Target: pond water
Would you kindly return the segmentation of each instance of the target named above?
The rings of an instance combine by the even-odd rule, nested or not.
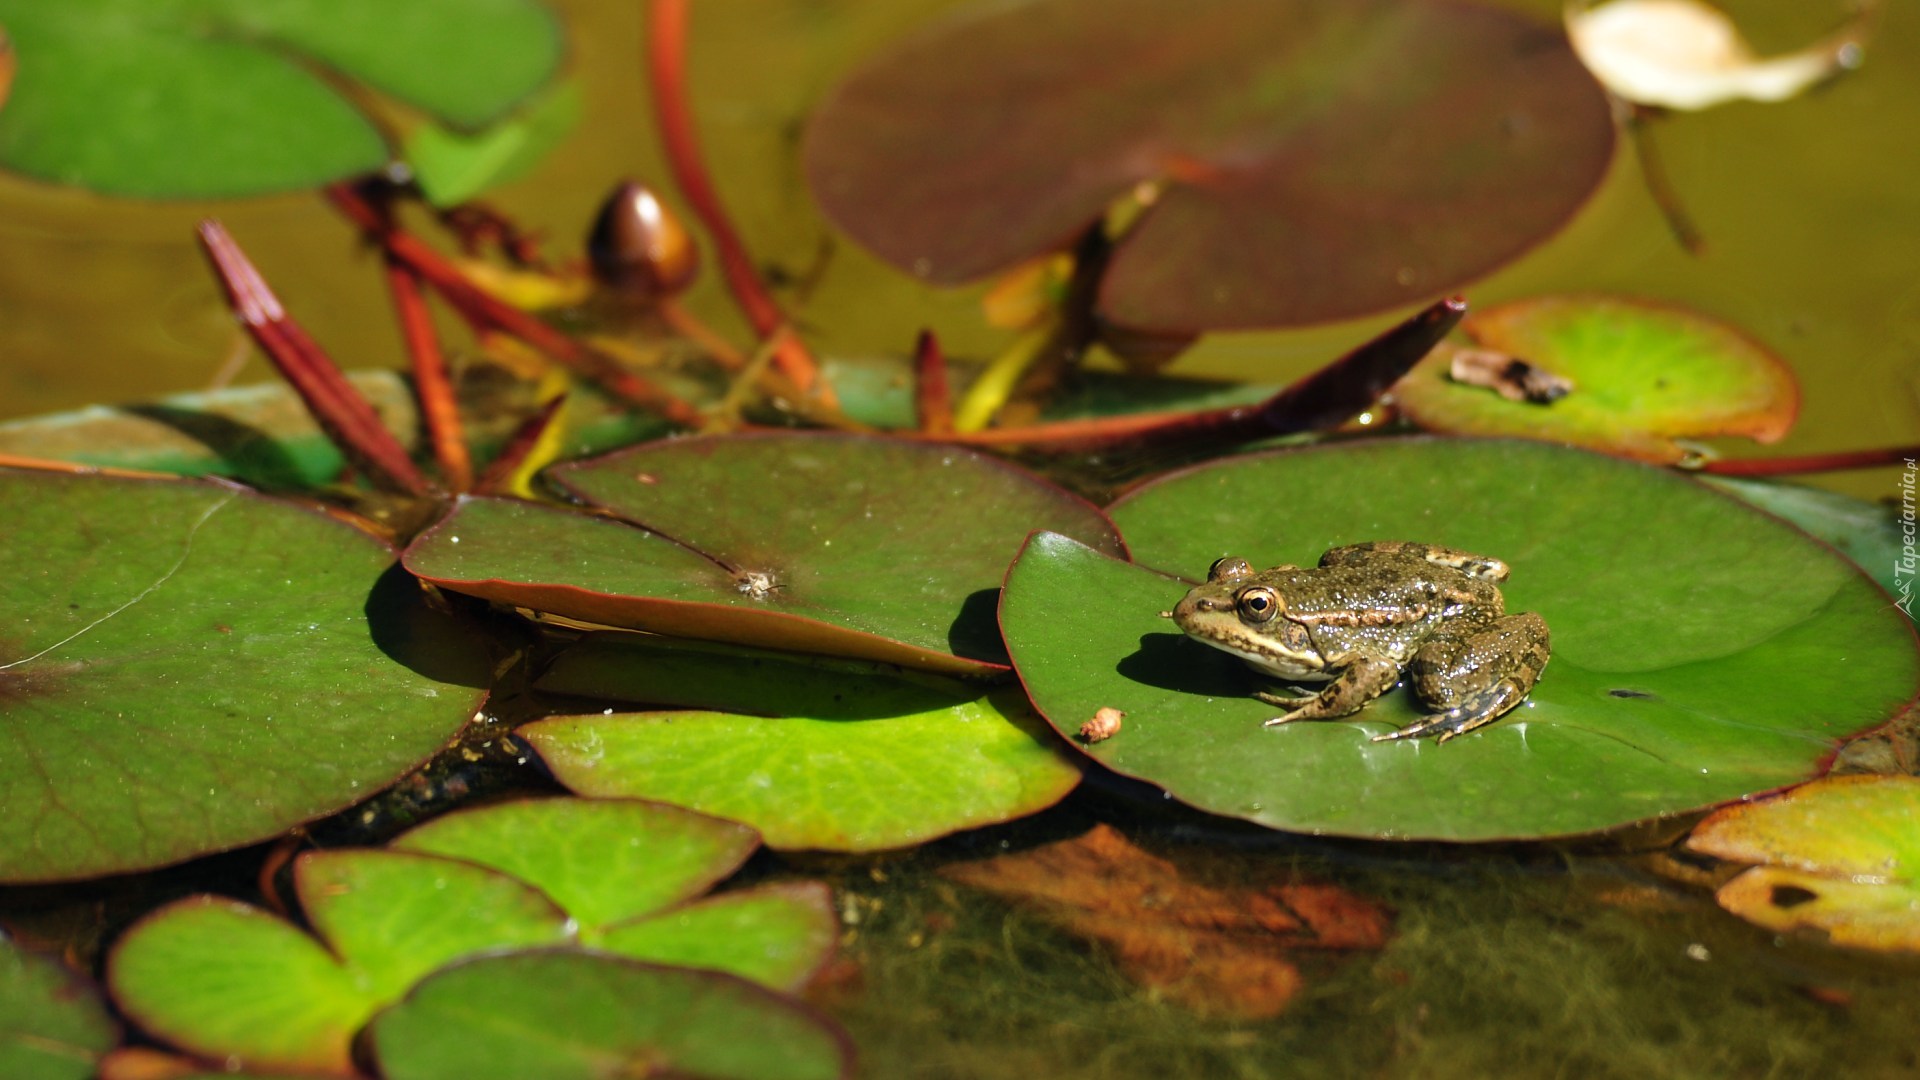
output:
[[[877,1077],[1259,1077],[1287,1075],[1910,1076],[1920,1072],[1920,969],[1774,937],[1719,911],[1706,888],[1660,871],[1668,832],[1648,831],[1580,846],[1443,847],[1321,841],[1243,829],[1119,788],[1084,791],[1042,816],[888,858],[797,862],[774,869],[826,878],[838,887],[848,968],[819,995],[860,1044],[865,1075]],[[1768,453],[1795,454],[1920,442],[1920,4],[1886,2],[1863,70],[1820,92],[1778,106],[1736,105],[1661,123],[1654,136],[1710,247],[1696,258],[1674,243],[1624,150],[1598,197],[1556,239],[1465,292],[1479,305],[1551,291],[1616,292],[1683,302],[1743,328],[1781,352],[1803,381],[1801,425]],[[123,203],[0,177],[0,419],[202,387],[244,347],[191,240],[194,220],[218,214],[317,338],[350,366],[400,366],[401,345],[375,264],[314,195],[197,205]],[[1306,984],[1286,1014],[1262,1022],[1208,1018],[1132,983],[1108,954],[1040,917],[961,887],[938,873],[943,865],[1075,835],[1099,820],[1115,823],[1157,853],[1226,852],[1228,875],[1292,873],[1340,884],[1393,910],[1395,935],[1383,950],[1304,963]],[[979,290],[928,291],[834,237],[798,182],[798,130],[807,110],[851,61],[950,4],[939,0],[732,0],[696,10],[692,62],[695,103],[712,166],[756,255],[802,279],[825,253],[824,271],[799,309],[820,350],[849,356],[902,352],[922,326],[937,327],[953,355],[989,355],[1002,341],[978,319]],[[615,178],[665,178],[642,97],[637,6],[624,0],[558,0],[572,34],[572,69],[588,91],[585,127],[538,171],[492,198],[508,214],[557,238],[575,237]],[[1286,333],[1216,335],[1179,361],[1175,373],[1273,381],[1296,377],[1392,320],[1386,317]],[[1731,0],[1725,5],[1764,52],[1795,46],[1829,29],[1845,12],[1830,0]],[[1892,469],[1823,478],[1823,483],[1870,499],[1898,494]],[[741,327],[710,273],[691,299],[701,315],[738,334]],[[1528,0],[1513,5],[1553,19],[1557,4]],[[268,377],[256,358],[239,381]]]

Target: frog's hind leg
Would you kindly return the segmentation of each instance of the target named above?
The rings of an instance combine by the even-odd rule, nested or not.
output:
[[[1343,546],[1328,550],[1320,559],[1319,565],[1324,568],[1356,560],[1370,554],[1399,554],[1455,569],[1471,577],[1497,583],[1507,580],[1510,568],[1501,560],[1441,546],[1401,541],[1376,541]]]
[[[1534,687],[1551,654],[1547,624],[1537,613],[1528,612],[1504,616],[1465,634],[1439,636],[1427,644],[1414,657],[1408,669],[1420,698],[1437,711],[1403,728],[1374,738],[1374,742],[1433,735],[1441,742],[1490,724],[1521,703]]]

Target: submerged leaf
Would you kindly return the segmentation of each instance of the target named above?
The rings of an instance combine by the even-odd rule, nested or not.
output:
[[[1702,822],[1686,842],[1691,849],[1728,860],[1763,864],[1739,874],[1717,892],[1722,907],[1771,931],[1814,930],[1836,944],[1868,949],[1920,952],[1920,843],[1913,826],[1920,818],[1920,777],[1857,775],[1820,780],[1760,801],[1724,808]]]
[[[1291,954],[1300,949],[1356,950],[1381,948],[1390,937],[1389,916],[1379,906],[1330,884],[1297,880],[1291,874],[1227,886],[1209,884],[1208,860],[1191,854],[1175,862],[1143,850],[1103,823],[1082,836],[1018,853],[944,867],[944,876],[1037,909],[1074,932],[1104,944],[1131,977],[1198,1010],[1254,1019],[1274,1016],[1283,1011],[1303,983]]]
[[[1680,461],[1688,452],[1674,440],[1738,434],[1769,443],[1785,435],[1798,415],[1799,389],[1790,369],[1776,355],[1727,325],[1677,307],[1638,300],[1599,296],[1551,296],[1513,302],[1467,316],[1461,328],[1480,351],[1504,356],[1572,381],[1571,391],[1543,403],[1510,400],[1483,387],[1466,385],[1449,371],[1464,349],[1448,344],[1436,349],[1393,389],[1395,398],[1412,421],[1429,430],[1473,435],[1511,435],[1552,440],[1662,463]]]
[[[1595,5],[1589,0],[1570,0],[1564,13],[1568,36],[1581,60],[1610,91],[1633,103],[1683,110],[1698,110],[1736,100],[1777,101],[1789,98],[1860,64],[1865,24],[1859,21],[1827,39],[1791,54],[1765,59],[1756,57],[1726,14],[1698,0],[1613,0]]]
[[[1060,537],[1036,536],[1010,573],[1000,617],[1016,667],[1036,705],[1065,736],[1102,706],[1126,712],[1122,732],[1081,752],[1203,809],[1283,829],[1370,837],[1469,840],[1577,834],[1711,805],[1818,775],[1841,737],[1882,722],[1913,695],[1920,668],[1911,626],[1868,579],[1806,535],[1671,472],[1536,442],[1410,439],[1352,443],[1232,459],[1174,474],[1131,495],[1112,509],[1140,565],[1108,559]],[[1502,589],[1508,611],[1538,611],[1551,629],[1553,658],[1528,700],[1507,719],[1444,744],[1369,740],[1420,715],[1407,690],[1394,691],[1347,719],[1263,727],[1278,710],[1250,696],[1269,685],[1229,655],[1188,639],[1158,613],[1173,607],[1195,578],[1222,556],[1311,566],[1328,547],[1371,540],[1417,540],[1504,559],[1513,569]],[[1782,679],[1780,672],[1822,670],[1834,663],[1844,642],[1845,680]]]
[[[93,988],[78,975],[53,960],[28,953],[0,935],[0,1075],[12,1080],[85,1080],[94,1076],[98,1059],[117,1042],[118,1032]]]
[[[1120,327],[1166,333],[1311,323],[1366,314],[1431,297],[1517,257],[1560,227],[1595,190],[1612,156],[1614,131],[1606,99],[1555,29],[1490,6],[1420,0],[1227,0],[1192,6],[1148,0],[1049,0],[975,6],[905,39],[859,68],[824,101],[806,135],[807,183],[832,220],[891,264],[939,284],[968,281],[1068,247],[1122,195],[1148,204],[1117,244],[1096,305],[1101,316]]]
[[[414,584],[395,570],[392,550],[367,534],[324,515],[214,483],[146,481],[0,471],[0,651],[0,805],[23,809],[0,816],[0,881],[71,879],[159,866],[264,839],[364,798],[436,751],[483,700],[486,671],[478,651],[459,628],[426,609]]]

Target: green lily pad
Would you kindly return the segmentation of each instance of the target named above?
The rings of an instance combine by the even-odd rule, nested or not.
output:
[[[302,903],[321,940],[260,909],[207,895],[178,901],[146,917],[122,938],[111,955],[107,981],[116,1000],[147,1031],[192,1052],[260,1068],[346,1070],[352,1036],[379,1008],[397,999],[420,978],[453,959],[492,949],[569,941],[566,914],[527,884],[474,865],[422,855],[365,850],[311,853],[298,860],[296,878]]]
[[[1028,815],[1055,804],[1079,781],[1078,769],[1064,760],[1018,693],[1004,692],[901,715],[873,716],[861,705],[859,688],[848,685],[849,709],[820,716],[763,717],[699,711],[563,716],[537,721],[519,729],[562,783],[580,794],[656,799],[754,825],[771,848],[870,851],[907,846],[956,831]]]
[[[1858,775],[1823,779],[1769,798],[1719,810],[1696,827],[1686,844],[1694,850],[1728,860],[1762,864],[1737,875],[1717,892],[1722,907],[1771,931],[1813,930],[1837,944],[1886,951],[1920,952],[1920,842],[1913,825],[1920,817],[1920,778]]]
[[[1572,392],[1546,405],[1509,400],[1488,389],[1454,382],[1447,372],[1458,347],[1442,345],[1395,387],[1395,398],[1412,421],[1433,431],[1547,439],[1664,463],[1681,460],[1687,451],[1674,440],[1735,434],[1770,443],[1788,433],[1798,413],[1799,390],[1791,370],[1772,352],[1722,322],[1670,305],[1606,296],[1552,296],[1519,301],[1468,315],[1461,328],[1478,348],[1525,361],[1572,381]]]
[[[436,124],[423,124],[406,138],[403,154],[419,186],[433,205],[447,208],[470,200],[484,191],[523,176],[578,125],[584,107],[579,84],[569,80],[505,120],[477,133],[464,133]]]
[[[496,118],[545,81],[560,60],[561,36],[552,14],[529,0],[416,0],[400,5],[371,0],[303,0],[265,4],[241,0],[0,0],[0,21],[15,42],[19,63],[11,97],[0,115],[0,164],[35,177],[113,194],[149,197],[217,197],[306,188],[384,166],[390,153],[375,125],[329,84],[330,78],[347,78],[456,126],[474,127]]]
[[[81,977],[53,960],[26,952],[0,936],[0,1075],[13,1080],[85,1080],[95,1075],[98,1059],[118,1041],[118,1032],[93,988]]]
[[[147,481],[0,471],[0,694],[0,804],[18,809],[0,817],[0,882],[72,879],[159,866],[265,839],[366,797],[432,754],[463,724],[484,697],[485,661],[464,634],[425,607],[383,543],[328,516],[215,483]]]
[[[1719,476],[1701,475],[1698,480],[1788,521],[1836,549],[1873,578],[1893,597],[1896,605],[1911,618],[1916,567],[1903,557],[1904,538],[1897,505],[1878,504],[1827,490],[1799,484]]]
[[[526,1077],[592,1080],[612,1076],[681,1076],[717,1080],[834,1080],[851,1076],[853,1052],[845,1033],[798,1002],[724,974],[654,966],[618,957],[566,951],[542,951],[476,959],[438,973],[373,1023],[373,1046],[388,1080],[521,1080]]]
[[[824,884],[812,882],[780,882],[724,894],[610,927],[597,943],[598,948],[633,959],[659,964],[725,972],[774,989],[793,991],[806,984],[831,954],[839,932],[839,923],[831,906],[831,892]]]
[[[1030,530],[1048,527],[1112,552],[1121,550],[1110,525],[1094,506],[1013,466],[971,451],[907,440],[812,433],[673,439],[550,470],[547,476],[600,512],[596,516],[499,499],[463,499],[451,515],[419,538],[404,556],[409,571],[445,588],[573,619],[694,638],[878,660],[972,675],[1000,670],[1005,659],[992,618],[992,601],[1008,562]]]
[[[1912,629],[1868,579],[1806,535],[1679,475],[1616,459],[1530,442],[1401,439],[1361,442],[1233,459],[1171,475],[1122,500],[1112,510],[1140,564],[1122,563],[1055,536],[1036,536],[1010,573],[1000,616],[1017,669],[1036,705],[1064,734],[1106,706],[1126,712],[1123,730],[1084,752],[1199,808],[1289,830],[1369,837],[1477,840],[1576,834],[1710,805],[1813,777],[1824,768],[1840,737],[1880,722],[1912,697],[1920,670]],[[1262,565],[1311,564],[1328,547],[1375,539],[1420,540],[1495,556],[1513,566],[1503,590],[1509,611],[1539,611],[1553,632],[1553,659],[1527,703],[1502,722],[1446,743],[1369,740],[1417,715],[1406,691],[1392,692],[1349,720],[1262,726],[1277,710],[1248,696],[1263,684],[1235,658],[1188,639],[1158,615],[1180,599],[1192,578],[1229,553]]]
[[[1611,161],[1615,133],[1605,95],[1570,50],[1559,28],[1478,3],[1402,1],[1221,0],[1200,6],[1144,0],[1049,0],[977,5],[905,38],[863,65],[830,94],[813,118],[804,147],[807,181],[829,217],[885,261],[935,283],[964,282],[1067,247],[1117,200],[1150,185],[1155,194],[1114,251],[1096,303],[1102,317],[1127,327],[1160,333],[1313,323],[1372,313],[1436,295],[1518,257],[1558,229],[1597,188]]]

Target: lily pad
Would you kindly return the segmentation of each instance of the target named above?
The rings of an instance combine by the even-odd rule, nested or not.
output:
[[[464,203],[488,189],[517,179],[528,172],[578,125],[584,107],[579,83],[567,81],[510,117],[480,132],[468,134],[435,124],[422,124],[407,137],[403,153],[417,183],[433,205],[444,208]]]
[[[483,951],[579,943],[668,962],[713,966],[785,988],[805,982],[831,952],[835,927],[824,887],[784,882],[684,905],[737,867],[758,843],[750,829],[671,807],[636,802],[554,799],[503,803],[449,815],[402,836],[391,849],[312,852],[295,863],[302,911],[318,938],[265,911],[215,897],[190,897],[145,918],[118,943],[109,962],[109,982],[122,1008],[152,1033],[196,1053],[266,1069],[345,1070],[353,1036],[377,1010],[396,1001],[432,970]]]
[[[563,951],[542,951],[476,959],[448,969],[423,982],[407,1000],[379,1017],[372,1027],[375,1052],[388,1080],[520,1080],[525,1077],[592,1080],[610,1076],[684,1076],[715,1080],[836,1080],[852,1075],[852,1044],[837,1027],[797,1002],[724,974],[654,966],[606,955]]]
[[[1839,551],[1881,585],[1894,599],[1895,604],[1911,619],[1916,566],[1904,558],[1899,507],[1887,504],[1878,504],[1827,490],[1796,483],[1705,475],[1698,480],[1788,521]]]
[[[988,695],[964,682],[862,662],[749,652],[621,634],[600,634],[562,653],[535,684],[542,692],[689,707],[697,711],[618,714],[611,712],[537,721],[520,730],[563,783],[584,794],[654,798],[754,824],[773,848],[886,849],[1038,811],[1054,803],[1077,783],[1078,774],[1018,695]]]
[[[149,197],[215,197],[300,189],[383,167],[390,153],[375,125],[329,83],[347,78],[456,126],[474,127],[496,118],[545,81],[561,58],[560,29],[550,13],[530,0],[414,0],[401,6],[376,0],[326,0],[263,4],[242,0],[0,0],[0,22],[15,41],[19,63],[12,96],[0,116],[0,164],[32,176],[113,194]]]
[[[1115,249],[1096,304],[1104,318],[1127,327],[1164,333],[1312,323],[1368,314],[1436,295],[1518,257],[1560,227],[1597,188],[1611,160],[1615,132],[1605,96],[1555,28],[1497,8],[1461,2],[1230,0],[1195,6],[1144,0],[1043,0],[977,6],[900,41],[848,77],[817,110],[804,146],[807,181],[830,218],[884,260],[938,284],[971,280],[1070,245],[1118,199],[1150,186],[1149,203]]]
[[[1140,564],[1115,561],[1060,537],[1037,535],[1010,573],[1000,616],[1017,669],[1036,706],[1065,734],[1107,706],[1127,713],[1123,730],[1083,751],[1117,771],[1155,783],[1190,805],[1282,829],[1368,837],[1479,840],[1576,834],[1695,809],[1803,780],[1821,773],[1841,737],[1883,721],[1913,696],[1920,669],[1912,629],[1870,580],[1806,535],[1681,476],[1629,462],[1531,442],[1395,439],[1236,458],[1175,474],[1130,495],[1112,510]],[[1435,543],[1498,557],[1513,566],[1504,590],[1508,610],[1540,612],[1553,632],[1553,660],[1527,703],[1502,722],[1446,743],[1369,741],[1418,715],[1405,690],[1391,693],[1349,720],[1262,726],[1277,710],[1248,696],[1263,684],[1235,658],[1188,639],[1156,614],[1172,607],[1196,577],[1221,556],[1310,566],[1326,548],[1381,538]],[[1790,677],[1786,674],[1844,669],[1845,679]]]
[[[118,1040],[118,1032],[93,988],[80,976],[52,960],[29,953],[0,936],[0,1075],[13,1080],[85,1080],[95,1075],[98,1061]]]
[[[1770,443],[1788,433],[1799,411],[1799,390],[1790,368],[1763,346],[1723,323],[1677,307],[1617,297],[1553,296],[1516,302],[1469,315],[1461,327],[1477,348],[1524,361],[1573,381],[1572,392],[1546,405],[1512,401],[1484,389],[1453,382],[1447,372],[1460,347],[1444,344],[1395,386],[1395,398],[1412,421],[1433,431],[1547,439],[1662,463],[1680,461],[1688,452],[1674,440],[1735,434]]]
[[[1913,825],[1920,817],[1920,778],[1861,775],[1823,779],[1763,800],[1721,809],[1700,824],[1686,842],[1693,850],[1732,861],[1762,864],[1739,874],[1718,890],[1717,899],[1725,909],[1773,931],[1813,930],[1837,944],[1868,949],[1920,952],[1920,842]]]
[[[409,571],[445,588],[575,619],[688,637],[869,659],[974,675],[1000,670],[1005,660],[990,611],[1006,565],[1030,530],[1049,527],[1111,552],[1121,550],[1111,526],[1094,506],[1011,465],[968,450],[897,439],[798,433],[684,439],[655,443],[549,471],[550,478],[600,512],[585,514],[509,500],[464,498],[450,516],[418,539],[404,556]]]
[[[159,866],[261,840],[365,798],[438,750],[484,699],[485,663],[467,636],[425,607],[384,543],[325,515],[216,483],[150,481],[0,472],[0,681],[0,804],[18,809],[0,819],[0,880],[17,882],[71,879]]]

